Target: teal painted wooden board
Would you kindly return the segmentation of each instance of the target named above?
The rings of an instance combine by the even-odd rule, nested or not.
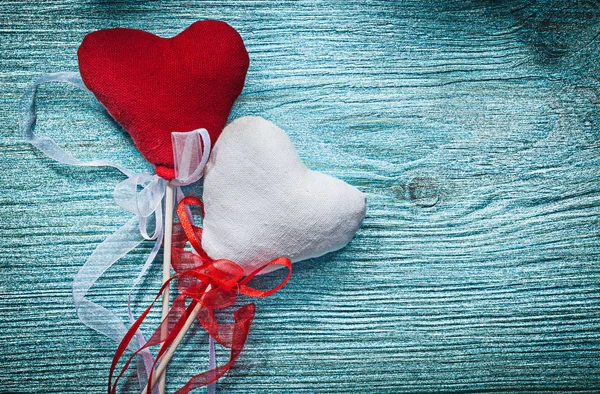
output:
[[[0,208],[1,288],[0,393],[52,392],[99,393],[105,390],[108,369],[115,345],[77,322],[70,293],[70,281],[95,246],[129,218],[112,201],[112,189],[123,177],[109,169],[74,169],[52,163],[17,137],[17,102],[26,85],[41,73],[76,70],[76,48],[87,31],[118,26],[142,28],[163,36],[172,36],[197,19],[219,18],[238,28],[249,49],[251,64],[245,89],[231,116],[262,115],[287,131],[309,167],[344,179],[368,194],[369,208],[364,224],[350,245],[342,251],[297,265],[291,282],[274,296],[258,301],[258,313],[245,351],[217,388],[220,393],[276,393],[561,391],[596,392],[600,390],[600,122],[600,5],[593,1],[276,1],[55,1],[33,2],[4,0],[0,5],[0,69],[1,181]],[[63,86],[51,86],[41,90],[38,133],[60,139],[64,148],[81,158],[103,157],[140,170],[148,167],[125,134],[87,96]],[[112,268],[93,291],[93,299],[125,315],[123,299],[149,244]],[[206,339],[199,331],[173,360],[168,387],[172,392],[190,375],[206,368]],[[160,268],[158,263],[135,295],[138,314],[159,287]],[[135,392],[131,378],[123,392]],[[279,279],[275,273],[263,283]]]

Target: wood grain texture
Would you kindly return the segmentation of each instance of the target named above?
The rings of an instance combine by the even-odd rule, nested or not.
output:
[[[245,89],[231,116],[262,115],[287,131],[309,167],[344,179],[369,194],[368,216],[352,243],[342,251],[297,265],[291,282],[276,295],[257,302],[258,314],[244,354],[217,387],[220,393],[272,393],[600,391],[600,79],[600,4],[595,1],[473,1],[455,0],[372,1],[344,0],[306,1],[182,1],[50,0],[41,2],[3,0],[0,4],[0,121],[2,137],[0,144],[0,267],[0,393],[104,393],[107,373],[115,345],[77,322],[70,293],[70,280],[97,244],[129,218],[112,201],[112,190],[122,176],[109,169],[74,169],[52,163],[17,137],[16,104],[26,85],[41,73],[76,69],[76,49],[87,31],[118,26],[140,28],[169,37],[199,18],[224,19],[240,31],[249,49],[251,64]],[[81,158],[104,157],[137,169],[149,168],[123,132],[88,97],[62,85],[42,89],[38,133],[61,139],[63,147]],[[128,286],[150,245],[144,246],[111,269],[93,290],[93,298],[125,316],[124,301]],[[190,374],[206,368],[207,339],[199,333],[185,344],[170,368],[168,389],[178,388]],[[157,264],[136,295],[138,313],[159,287],[161,266]],[[122,391],[136,392],[131,378]],[[264,284],[278,279],[276,274],[264,279]]]

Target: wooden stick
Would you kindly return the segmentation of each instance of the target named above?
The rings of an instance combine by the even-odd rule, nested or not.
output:
[[[160,379],[162,375],[163,377],[168,363],[174,354],[177,348],[182,341],[188,331],[195,320],[201,308],[201,304],[199,302],[193,309],[181,330],[176,337],[170,347],[161,358],[160,363],[152,377],[153,382],[157,377]],[[141,394],[147,394],[148,390],[148,385],[142,390]],[[206,290],[205,293],[209,291],[212,285],[209,285]]]
[[[174,189],[172,184],[168,183],[166,187],[165,196],[164,234],[163,271],[162,280],[164,284],[171,276],[171,263],[172,241],[173,218],[174,204]],[[168,315],[170,307],[170,286],[167,286],[164,290],[162,296],[162,320],[164,320]],[[163,373],[159,379],[159,390],[160,394],[164,394],[166,385],[166,373]],[[161,332],[161,338],[165,339],[168,334],[168,325],[165,325]],[[163,366],[162,358],[159,365]],[[164,370],[167,363],[164,363]]]

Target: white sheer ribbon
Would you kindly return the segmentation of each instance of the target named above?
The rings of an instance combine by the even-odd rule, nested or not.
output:
[[[130,301],[132,291],[139,283],[157,254],[162,244],[164,225],[164,208],[163,199],[167,182],[156,175],[148,173],[136,173],[120,165],[104,160],[97,160],[82,162],[60,148],[52,139],[35,135],[33,131],[36,120],[36,94],[39,85],[50,82],[62,82],[71,84],[89,93],[77,72],[61,72],[42,76],[27,89],[21,100],[19,110],[19,124],[23,138],[49,157],[66,165],[93,167],[106,166],[115,168],[128,177],[119,183],[114,190],[114,200],[121,207],[134,215],[125,224],[99,244],[76,275],[72,284],[74,302],[78,317],[86,325],[119,343],[127,331],[123,321],[114,313],[102,306],[86,298],[88,292],[101,275],[117,261],[141,244],[145,240],[155,240],[154,246],[133,283],[128,297]],[[189,132],[172,132],[172,138],[176,178],[171,182],[177,189],[178,199],[182,198],[181,186],[192,184],[202,177],[205,164],[208,160],[211,147],[210,136],[204,128]],[[144,387],[145,379],[142,373],[144,366],[148,375],[152,365],[152,357],[149,351],[142,352],[144,361],[143,366],[138,365],[138,375],[140,387]],[[148,231],[148,222],[154,217],[155,229],[151,236]],[[144,336],[138,331],[138,346],[145,344]],[[134,321],[128,301],[128,313],[130,321]],[[137,350],[132,344],[129,350]]]

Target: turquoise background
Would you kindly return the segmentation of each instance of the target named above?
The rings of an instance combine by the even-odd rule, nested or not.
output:
[[[380,1],[339,0],[335,1],[19,1],[3,0],[0,4],[0,183],[0,393],[103,393],[115,344],[82,325],[76,318],[70,292],[71,279],[97,244],[130,218],[112,202],[113,187],[124,178],[116,170],[71,168],[55,164],[18,138],[17,101],[27,85],[42,73],[77,70],[76,49],[87,31],[120,26],[144,29],[162,36],[173,36],[197,19],[215,18],[227,21],[241,33],[252,59],[246,86],[230,117],[261,115],[287,131],[308,167],[342,178],[368,194],[368,215],[352,243],[342,251],[296,265],[291,282],[277,294],[257,302],[258,313],[244,353],[216,388],[219,393],[278,393],[600,391],[600,61],[600,5],[594,1],[460,1],[450,0]],[[62,147],[81,159],[106,158],[139,170],[149,168],[126,135],[87,95],[59,84],[40,90],[38,133],[58,139]],[[92,299],[125,316],[124,300],[135,273],[152,244],[148,242],[111,269],[92,291]],[[207,338],[199,332],[187,341],[169,368],[168,389],[173,392],[190,376],[207,368]],[[159,288],[160,266],[158,262],[135,296],[137,314]],[[136,392],[133,379],[129,379],[122,392]],[[274,283],[281,278],[274,273],[258,285]],[[148,330],[158,322],[158,310],[149,321]],[[220,349],[217,360],[224,363],[227,353]]]

